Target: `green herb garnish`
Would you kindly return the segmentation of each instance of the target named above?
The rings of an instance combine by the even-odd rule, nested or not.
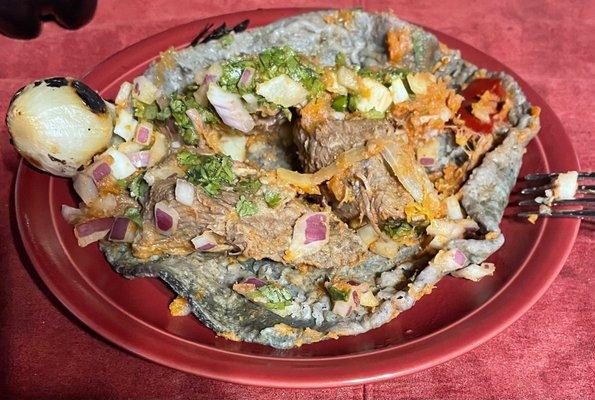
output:
[[[125,209],[124,216],[128,218],[138,225],[142,227],[142,218],[141,213],[139,208],[132,207]]]
[[[243,72],[247,68],[255,69],[256,64],[253,58],[249,56],[246,56],[241,58],[233,58],[222,64],[222,73],[218,83],[222,88],[230,92],[239,93],[241,94],[253,92],[256,84],[255,76],[248,85],[239,85],[239,81]]]
[[[341,112],[343,112],[347,110],[348,102],[349,99],[347,95],[341,95],[336,97],[333,101],[331,105],[334,110]]]
[[[347,301],[349,294],[350,290],[341,290],[332,285],[328,285],[326,288],[332,301]]]
[[[148,193],[149,189],[148,183],[144,180],[145,172],[142,172],[134,177],[128,184],[128,188],[130,192],[131,198],[138,199],[144,197]]]
[[[281,201],[281,197],[279,193],[271,191],[266,191],[264,194],[264,199],[266,203],[269,208],[275,208]]]
[[[158,105],[154,102],[150,104],[144,103],[135,99],[134,102],[134,116],[138,119],[142,119],[150,121],[156,120],[160,121],[164,121],[171,116],[171,111],[169,107],[166,107],[162,110],[160,110]]]
[[[381,225],[381,230],[385,233],[392,238],[401,238],[415,232],[414,231],[412,225],[404,221],[394,220],[389,220]]]
[[[259,294],[263,296],[267,301],[266,308],[275,309],[282,309],[286,307],[291,304],[292,296],[290,292],[285,288],[267,284],[258,289]]]
[[[243,178],[238,181],[235,187],[236,191],[242,193],[246,193],[255,194],[259,190],[262,185],[260,181],[256,178]]]
[[[220,40],[223,46],[226,47],[230,45],[233,42],[234,38],[232,34],[230,33],[227,34],[220,38]]]
[[[182,151],[177,154],[178,163],[182,166],[187,167],[186,175],[186,179],[193,184],[201,186],[210,196],[217,196],[223,188],[232,186],[235,180],[235,175],[232,170],[233,160],[228,156],[223,154],[205,155],[199,155],[186,151]]]
[[[259,58],[260,63],[259,68],[265,79],[270,79],[285,73],[291,78],[302,83],[309,92],[311,96],[315,96],[323,90],[324,86],[319,78],[319,74],[311,67],[302,62],[296,52],[288,46],[272,47],[260,53]]]
[[[216,123],[221,121],[213,111],[199,104],[194,97],[194,93],[197,89],[197,84],[192,84],[187,86],[183,93],[176,93],[172,95],[169,105],[171,111],[171,115],[174,119],[174,124],[186,144],[190,145],[194,145],[198,144],[199,136],[190,118],[186,115],[186,111],[191,108],[197,110],[203,122],[208,123]]]
[[[338,52],[335,57],[335,61],[336,67],[345,66],[347,65],[347,59],[345,54],[341,52]]]
[[[235,206],[235,210],[239,217],[243,218],[243,217],[255,215],[258,211],[258,206],[251,201],[246,199],[244,195],[241,195]]]

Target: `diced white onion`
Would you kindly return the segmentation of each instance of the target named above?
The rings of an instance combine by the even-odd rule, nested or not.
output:
[[[427,91],[428,83],[426,79],[422,75],[418,74],[409,74],[406,78],[412,91],[416,94],[425,94]]]
[[[196,191],[195,186],[189,182],[183,179],[177,179],[176,182],[175,193],[175,197],[178,202],[182,204],[187,206],[191,206],[194,202]]]
[[[130,106],[130,98],[132,90],[132,84],[129,82],[125,82],[121,85],[115,100],[115,104],[118,106],[126,108]]]
[[[158,95],[158,89],[149,79],[142,75],[140,75],[133,80],[133,87],[132,96],[140,101],[144,103],[149,104],[153,103],[156,99]]]
[[[256,93],[264,97],[267,101],[286,107],[290,107],[295,106],[307,100],[308,91],[303,86],[300,82],[295,81],[285,74],[282,74],[278,76],[258,85],[257,84]]]
[[[163,159],[167,155],[169,148],[168,141],[165,135],[155,130],[155,139],[153,144],[151,148],[150,147],[149,167],[153,166]]]
[[[230,156],[234,160],[242,162],[246,160],[246,151],[247,137],[244,135],[222,135],[220,139],[220,148],[223,154]]]
[[[125,109],[118,109],[117,114],[116,121],[114,129],[114,133],[121,137],[126,141],[130,140],[133,136],[135,132],[138,122],[133,116],[132,113]]]
[[[361,79],[361,84],[366,95],[362,95],[358,96],[357,109],[363,112],[368,112],[374,110],[381,112],[387,111],[392,102],[392,97],[390,91],[383,85],[379,82],[371,78],[366,78]]]
[[[367,224],[357,230],[357,233],[360,238],[366,247],[368,247],[379,238],[379,236],[371,224]]]
[[[403,102],[409,100],[409,96],[404,84],[401,79],[397,78],[392,83],[389,89],[392,96],[392,100],[395,104]]]
[[[448,218],[452,220],[456,220],[463,219],[464,217],[460,204],[456,196],[452,195],[444,199]]]
[[[78,208],[76,208],[63,204],[61,207],[61,213],[64,220],[70,224],[74,224],[77,220],[83,216],[83,212]]]
[[[106,154],[112,157],[113,161],[111,165],[112,173],[115,179],[123,179],[128,177],[136,172],[136,168],[131,162],[127,155],[113,148],[109,148],[104,154]]]
[[[73,180],[73,185],[74,189],[84,203],[88,205],[95,199],[98,197],[99,193],[98,189],[95,183],[92,178],[88,175],[84,173],[77,173]]]
[[[353,91],[357,90],[358,84],[358,76],[356,71],[345,66],[341,66],[337,71],[337,79],[338,83],[347,88]]]

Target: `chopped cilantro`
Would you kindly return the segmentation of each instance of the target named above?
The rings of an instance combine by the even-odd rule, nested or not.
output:
[[[263,296],[267,301],[266,308],[275,309],[282,309],[291,304],[292,296],[290,292],[285,288],[276,286],[271,284],[267,284],[258,289],[259,294]]]
[[[302,83],[306,89],[310,92],[311,96],[315,96],[323,90],[324,86],[319,78],[319,74],[312,68],[301,61],[297,53],[287,45],[280,47],[273,47],[266,50],[259,54],[260,68],[263,75],[266,79],[270,79],[282,74],[286,74],[291,78]]]
[[[341,290],[332,285],[327,285],[327,290],[332,301],[347,301],[349,294],[349,290]]]
[[[230,45],[233,42],[234,38],[231,33],[229,33],[220,38],[220,40],[223,46],[226,47]]]
[[[162,110],[159,109],[158,105],[154,102],[150,104],[147,104],[137,100],[134,100],[134,116],[139,119],[149,120],[150,121],[155,120],[164,121],[171,116],[171,111],[169,107],[166,107]]]
[[[347,66],[347,59],[345,54],[341,52],[338,52],[335,57],[335,61],[336,67],[345,66]]]
[[[362,113],[362,116],[369,119],[384,119],[386,113],[373,109],[372,110],[365,112]]]
[[[126,217],[133,221],[135,223],[140,226],[142,225],[142,218],[141,213],[139,208],[132,207],[125,209],[124,216]]]
[[[171,111],[171,115],[174,119],[174,123],[185,143],[189,145],[197,145],[199,137],[198,133],[191,120],[186,114],[187,110],[192,108],[197,110],[205,123],[214,123],[219,122],[219,119],[213,111],[199,104],[196,100],[193,95],[197,87],[196,83],[187,87],[183,93],[176,93],[172,95],[169,105]]]
[[[341,95],[336,97],[333,101],[331,105],[334,110],[341,112],[343,112],[347,110],[348,102],[349,99],[347,95]]]
[[[246,199],[244,195],[242,195],[236,204],[235,209],[238,216],[243,217],[255,215],[258,211],[258,206],[254,203]]]
[[[266,191],[264,194],[264,199],[266,203],[269,208],[275,208],[281,201],[281,197],[279,193],[271,191]]]
[[[218,84],[227,91],[241,94],[253,92],[256,84],[256,79],[252,79],[251,84],[240,86],[238,85],[241,75],[246,68],[255,68],[255,60],[250,56],[245,56],[241,58],[233,58],[222,64],[222,73],[219,79]]]
[[[243,193],[247,193],[254,194],[259,190],[262,185],[258,178],[244,178],[239,180],[235,187],[236,191]]]
[[[178,163],[182,166],[187,167],[186,176],[187,180],[192,183],[200,186],[211,196],[215,196],[219,194],[223,188],[231,186],[235,180],[235,175],[232,170],[233,161],[229,156],[221,154],[207,155],[197,155],[187,151],[183,151],[177,154]]]
[[[131,198],[138,199],[145,196],[148,193],[149,187],[148,183],[144,179],[145,172],[142,172],[134,177],[128,184],[128,188],[130,192]]]
[[[398,238],[409,235],[414,231],[412,225],[404,221],[394,220],[390,220],[381,225],[381,230],[392,238]]]

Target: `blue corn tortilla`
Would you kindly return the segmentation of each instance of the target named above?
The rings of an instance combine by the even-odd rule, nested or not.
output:
[[[100,247],[116,271],[127,277],[159,277],[179,295],[187,299],[194,314],[207,326],[225,337],[285,349],[340,336],[359,334],[383,325],[410,307],[442,278],[450,272],[426,263],[416,265],[407,261],[419,250],[416,246],[404,247],[394,259],[373,255],[347,271],[314,269],[299,273],[293,267],[270,261],[238,261],[222,255],[206,255],[195,253],[185,256],[170,256],[154,257],[147,261],[134,258],[126,244],[103,242]],[[509,115],[510,129],[499,133],[502,140],[473,171],[462,189],[462,205],[469,216],[479,223],[484,232],[490,232],[489,240],[457,240],[450,242],[449,248],[461,250],[471,263],[481,263],[502,246],[505,240],[498,227],[520,168],[525,147],[539,130],[538,115],[531,115],[531,108],[515,79],[503,73],[483,71],[462,59],[458,50],[445,50],[433,35],[388,13],[377,14],[354,10],[351,24],[329,24],[323,19],[337,11],[313,12],[278,21],[269,25],[235,34],[231,43],[215,40],[184,49],[169,55],[175,62],[175,68],[162,69],[157,62],[143,74],[158,84],[166,94],[182,89],[191,82],[196,70],[241,54],[256,54],[273,46],[289,45],[298,52],[318,58],[323,65],[334,65],[337,54],[343,53],[353,65],[369,66],[386,64],[385,36],[390,29],[410,26],[414,40],[414,50],[403,59],[401,66],[414,71],[428,71],[443,59],[435,73],[443,77],[450,76],[452,87],[461,87],[478,73],[501,78],[513,102]],[[338,276],[368,283],[379,294],[380,304],[370,312],[342,318],[332,312],[330,299],[318,289],[322,283]],[[289,316],[283,317],[235,292],[231,287],[235,283],[252,276],[285,284],[296,299],[296,311]],[[281,151],[272,143],[272,151]],[[282,159],[278,165],[286,166]]]

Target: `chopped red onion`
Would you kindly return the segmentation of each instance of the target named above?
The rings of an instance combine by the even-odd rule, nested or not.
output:
[[[217,64],[212,64],[207,70],[203,80],[203,85],[208,85],[208,84],[217,82],[219,78],[222,74],[222,69],[221,65]]]
[[[135,223],[129,219],[125,217],[116,217],[114,221],[108,238],[110,241],[125,242],[129,243],[133,242],[136,232],[137,228]]]
[[[328,215],[321,213],[318,213],[308,216],[306,220],[305,235],[305,240],[304,244],[309,244],[313,242],[322,241],[326,239],[328,234]]]
[[[94,181],[90,176],[83,173],[78,173],[73,180],[73,185],[74,189],[79,196],[85,204],[89,204],[98,197],[99,193],[98,189]]]
[[[351,291],[352,295],[353,301],[356,307],[358,307],[360,304],[360,300],[359,295],[357,290],[353,290]]]
[[[191,240],[195,248],[200,251],[207,251],[211,250],[217,246],[216,238],[213,233],[209,231],[205,231],[200,235],[197,236]]]
[[[455,249],[454,256],[453,254],[453,259],[456,264],[460,266],[462,266],[466,263],[467,259],[466,255],[459,249]]]
[[[114,218],[111,217],[92,220],[78,225],[74,229],[75,237],[77,238],[79,246],[84,247],[91,243],[95,242],[104,238],[109,232],[112,226]]]
[[[149,165],[150,159],[150,151],[148,150],[144,150],[142,151],[134,152],[127,154],[128,157],[133,166],[137,168],[141,168],[146,167]]]
[[[176,183],[175,192],[175,197],[178,202],[182,204],[187,206],[191,206],[194,202],[195,194],[195,189],[194,185],[183,179],[177,179]]]
[[[91,170],[91,174],[93,178],[94,181],[98,183],[99,182],[111,174],[111,169],[110,165],[106,162],[101,161],[94,166],[93,166]]]
[[[419,161],[422,166],[433,166],[435,162],[434,158],[428,157],[421,157]]]
[[[352,309],[351,302],[343,301],[335,301],[333,305],[333,307],[332,311],[336,314],[343,317],[346,317],[351,313]]]
[[[141,122],[137,127],[134,138],[134,141],[142,145],[147,145],[150,143],[152,130],[152,124],[148,122]]]
[[[243,282],[246,283],[252,284],[257,288],[261,287],[265,285],[265,282],[259,279],[254,277],[250,277]]]
[[[79,218],[83,216],[83,212],[78,208],[76,208],[63,204],[61,208],[61,213],[64,219],[70,224],[74,224]]]
[[[318,213],[306,213],[297,219],[294,225],[293,233],[289,250],[285,256],[285,260],[289,262],[296,260],[299,257],[315,253],[323,248],[329,240],[328,214],[323,211]]]
[[[246,133],[254,129],[255,123],[252,117],[244,106],[240,98],[237,94],[231,93],[224,90],[215,84],[211,83],[206,94],[209,101],[213,106],[218,114],[226,125]]]
[[[249,67],[244,69],[241,75],[238,83],[238,87],[243,88],[244,88],[248,87],[251,83],[253,79],[255,70]]]
[[[177,211],[172,207],[168,206],[164,200],[155,204],[154,212],[155,224],[158,231],[162,234],[166,235],[170,235],[174,233],[177,228],[178,223],[179,219],[179,215]]]

